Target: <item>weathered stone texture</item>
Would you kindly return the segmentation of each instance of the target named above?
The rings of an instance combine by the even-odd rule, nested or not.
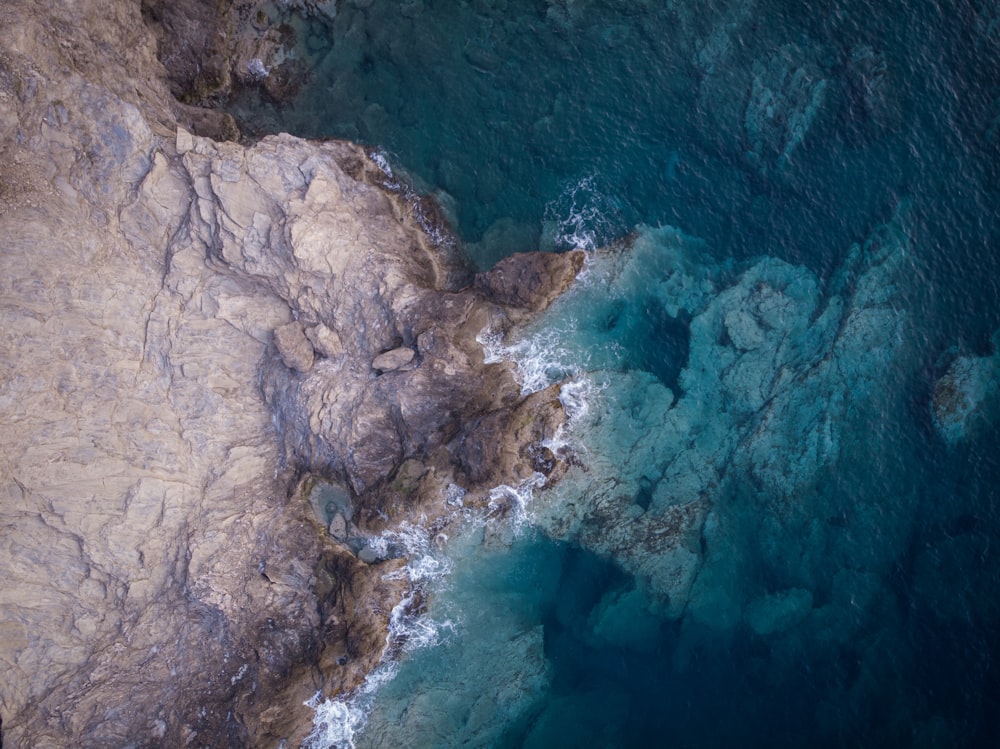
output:
[[[270,137],[251,147],[208,140],[175,127],[176,111],[137,2],[10,2],[0,9],[0,224],[0,640],[0,712],[4,746],[258,746],[297,741],[310,722],[305,698],[355,685],[381,654],[388,617],[406,582],[383,578],[400,560],[365,565],[345,546],[336,544],[295,489],[303,472],[335,477],[354,489],[358,510],[350,531],[369,532],[429,510],[440,488],[453,480],[482,493],[489,482],[529,470],[532,442],[554,429],[562,417],[553,398],[513,432],[502,411],[523,406],[509,365],[486,365],[475,337],[487,325],[501,329],[546,304],[580,267],[575,255],[547,261],[527,295],[488,275],[476,287],[442,227],[427,233],[428,207],[397,187],[390,189],[362,149],[345,143],[311,143],[288,136]],[[498,466],[456,460],[472,428],[483,443],[505,446]],[[376,356],[403,346],[415,354],[411,363],[380,374],[371,368]],[[419,478],[391,491],[391,479],[407,459]]]

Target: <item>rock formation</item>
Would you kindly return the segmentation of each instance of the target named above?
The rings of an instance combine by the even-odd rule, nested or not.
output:
[[[939,434],[949,446],[954,446],[995,423],[1000,414],[1000,332],[994,335],[992,355],[983,356],[957,355],[934,385],[931,402],[932,423]]]
[[[405,593],[406,579],[386,576],[401,560],[360,559],[355,548],[334,539],[305,497],[318,476],[347,490],[353,503],[352,532],[366,538],[410,518],[440,516],[449,484],[465,488],[466,502],[487,501],[490,487],[558,469],[556,457],[538,446],[563,420],[557,387],[523,399],[509,364],[486,364],[476,335],[522,322],[566,288],[581,265],[578,254],[511,257],[489,274],[474,278],[434,208],[354,145],[272,136],[251,147],[194,136],[177,121],[220,136],[228,132],[225,118],[174,102],[138,2],[14,2],[0,7],[0,177],[0,407],[5,427],[0,451],[0,718],[6,746],[272,746],[299,741],[311,718],[303,702],[317,691],[331,693],[354,686],[381,655],[389,613]],[[216,64],[195,46],[192,59],[206,71]],[[178,34],[201,16],[172,16]],[[147,3],[147,18],[166,4]]]
[[[300,32],[286,20],[292,10],[315,26],[322,44],[329,44],[329,35],[323,33],[337,10],[335,0],[285,0],[279,4],[254,0],[224,0],[220,4],[199,0],[141,0],[144,19],[156,31],[158,57],[167,68],[167,77],[171,91],[185,106],[179,108],[179,117],[211,135],[234,135],[235,124],[229,116],[212,110],[199,109],[199,105],[219,104],[232,90],[241,87],[255,87],[274,101],[286,102],[296,93],[306,72],[295,52]]]
[[[855,435],[877,435],[883,410],[891,411],[911,339],[907,317],[899,311],[908,245],[904,203],[890,222],[848,251],[839,269],[823,282],[806,268],[766,257],[736,268],[706,262],[704,244],[669,228],[643,230],[622,250],[600,251],[583,283],[546,312],[539,335],[576,343],[580,350],[552,351],[552,371],[562,371],[561,359],[585,363],[592,396],[602,404],[574,422],[575,438],[583,445],[581,468],[571,468],[557,489],[539,496],[534,505],[537,523],[556,538],[573,540],[634,574],[658,607],[656,615],[724,630],[744,621],[756,632],[772,634],[815,612],[799,589],[816,590],[828,560],[808,560],[801,539],[832,554],[845,554],[843,576],[862,575],[885,564],[905,538],[906,519],[896,519],[872,558],[847,557],[853,524],[874,523],[882,509],[876,496],[857,501],[843,517],[816,519],[814,512],[839,503],[821,499],[843,453],[882,449],[857,442]],[[755,590],[747,583],[739,561],[745,545],[766,545],[767,554],[746,553],[747,558],[768,558],[771,589]],[[623,359],[616,340],[644,341],[649,352],[644,360]],[[669,360],[684,362],[674,370]]]

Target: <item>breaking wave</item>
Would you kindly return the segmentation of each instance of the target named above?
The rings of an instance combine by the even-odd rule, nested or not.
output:
[[[364,730],[381,686],[393,680],[399,671],[400,658],[414,651],[439,645],[444,633],[455,633],[461,622],[450,618],[439,620],[428,614],[423,603],[432,586],[439,587],[452,571],[453,561],[440,550],[440,538],[432,539],[425,528],[405,522],[399,528],[368,540],[368,544],[380,558],[402,555],[409,560],[405,568],[388,574],[387,579],[408,579],[409,591],[390,613],[389,630],[380,663],[352,695],[324,700],[319,692],[305,704],[314,710],[313,728],[304,745],[310,749],[354,749],[356,737]],[[561,319],[559,325],[536,330],[508,343],[501,333],[486,329],[476,338],[483,348],[486,363],[510,360],[515,366],[522,394],[526,395],[562,382],[559,399],[568,417],[568,429],[561,429],[542,444],[557,454],[571,447],[571,428],[588,414],[593,395],[601,389],[583,374],[587,363],[580,350],[562,343],[571,340],[577,323],[570,315]],[[614,205],[595,188],[593,177],[587,177],[568,187],[561,198],[545,209],[554,226],[554,243],[559,248],[594,249],[621,234]],[[530,508],[535,491],[546,484],[545,475],[537,472],[514,486],[502,483],[489,492],[486,511],[472,514],[464,504],[465,490],[456,485],[449,486],[444,500],[453,510],[452,520],[462,519],[469,526],[499,521],[508,524],[515,536],[533,524]],[[397,179],[384,152],[373,149],[368,155],[384,174],[387,188],[407,191],[406,185]],[[585,289],[593,284],[590,253],[576,284]]]
[[[451,618],[438,621],[426,614],[421,603],[431,584],[446,577],[452,570],[452,561],[440,552],[425,528],[404,522],[398,529],[389,531],[369,540],[369,546],[386,557],[394,549],[399,550],[409,559],[406,567],[384,576],[388,579],[406,578],[409,582],[409,590],[390,612],[389,629],[380,663],[366,678],[362,685],[351,696],[324,699],[319,691],[305,705],[314,710],[313,728],[303,744],[308,749],[353,749],[355,736],[363,730],[376,695],[380,687],[394,678],[398,672],[399,658],[402,654],[439,644],[443,632],[455,630],[456,624]],[[450,491],[446,499],[451,503],[454,492]]]
[[[442,644],[443,638],[460,630],[461,620],[457,616],[438,619],[428,613],[424,604],[429,593],[442,590],[453,569],[453,562],[444,549],[447,537],[442,534],[432,537],[425,528],[404,521],[399,527],[368,540],[368,546],[384,557],[401,554],[409,560],[404,568],[387,574],[386,579],[406,579],[409,583],[408,592],[394,607],[390,614],[388,631],[380,662],[367,676],[361,686],[350,695],[325,700],[320,691],[304,704],[314,711],[312,730],[302,745],[308,749],[354,749],[356,738],[365,728],[380,688],[395,678],[399,670],[401,658],[412,652]],[[529,508],[534,490],[544,485],[546,476],[536,473],[516,486],[500,485],[490,491],[486,510],[471,511],[464,503],[466,491],[453,483],[445,492],[445,503],[453,509],[450,519],[467,527],[480,527],[491,521],[499,521],[510,525],[515,535],[530,522]]]
[[[627,226],[622,216],[621,208],[616,201],[608,196],[608,191],[601,188],[595,175],[588,175],[568,185],[556,199],[545,205],[544,222],[555,250],[585,249],[592,250],[607,244],[625,233]]]

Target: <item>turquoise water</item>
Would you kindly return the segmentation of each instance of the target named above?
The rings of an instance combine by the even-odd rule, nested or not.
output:
[[[582,282],[503,353],[521,362],[527,387],[569,377],[583,402],[565,439],[582,463],[554,491],[536,492],[520,532],[471,527],[448,546],[455,572],[435,582],[427,617],[442,625],[437,644],[407,653],[395,678],[380,687],[355,745],[433,747],[996,746],[1000,738],[1000,513],[1000,358],[993,356],[1000,312],[1000,9],[986,1],[928,3],[566,0],[407,1],[341,2],[333,19],[269,9],[296,29],[306,76],[296,100],[280,107],[250,89],[229,103],[246,130],[349,138],[376,146],[446,207],[473,260],[483,269],[512,251],[583,246],[593,251]],[[932,417],[932,396],[963,361],[980,373],[961,381],[981,395],[977,413],[948,434]],[[595,249],[629,235],[627,252]]]

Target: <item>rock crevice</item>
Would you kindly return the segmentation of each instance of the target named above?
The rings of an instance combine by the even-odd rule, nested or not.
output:
[[[175,123],[191,119],[173,103],[138,2],[11,2],[1,8],[0,71],[0,408],[5,426],[0,452],[0,707],[4,746],[259,746],[298,741],[310,725],[309,696],[351,688],[381,656],[390,612],[405,593],[402,576],[387,576],[402,560],[362,561],[351,546],[334,538],[303,496],[312,474],[335,480],[351,490],[352,517],[342,523],[344,540],[444,511],[446,487],[454,483],[485,503],[492,484],[516,483],[536,470],[537,445],[563,418],[555,389],[524,399],[510,364],[487,364],[475,337],[486,327],[503,331],[541,309],[572,281],[581,257],[520,255],[490,274],[474,277],[435,208],[355,145],[272,136],[250,146],[198,137]],[[475,444],[501,447],[487,456]]]

